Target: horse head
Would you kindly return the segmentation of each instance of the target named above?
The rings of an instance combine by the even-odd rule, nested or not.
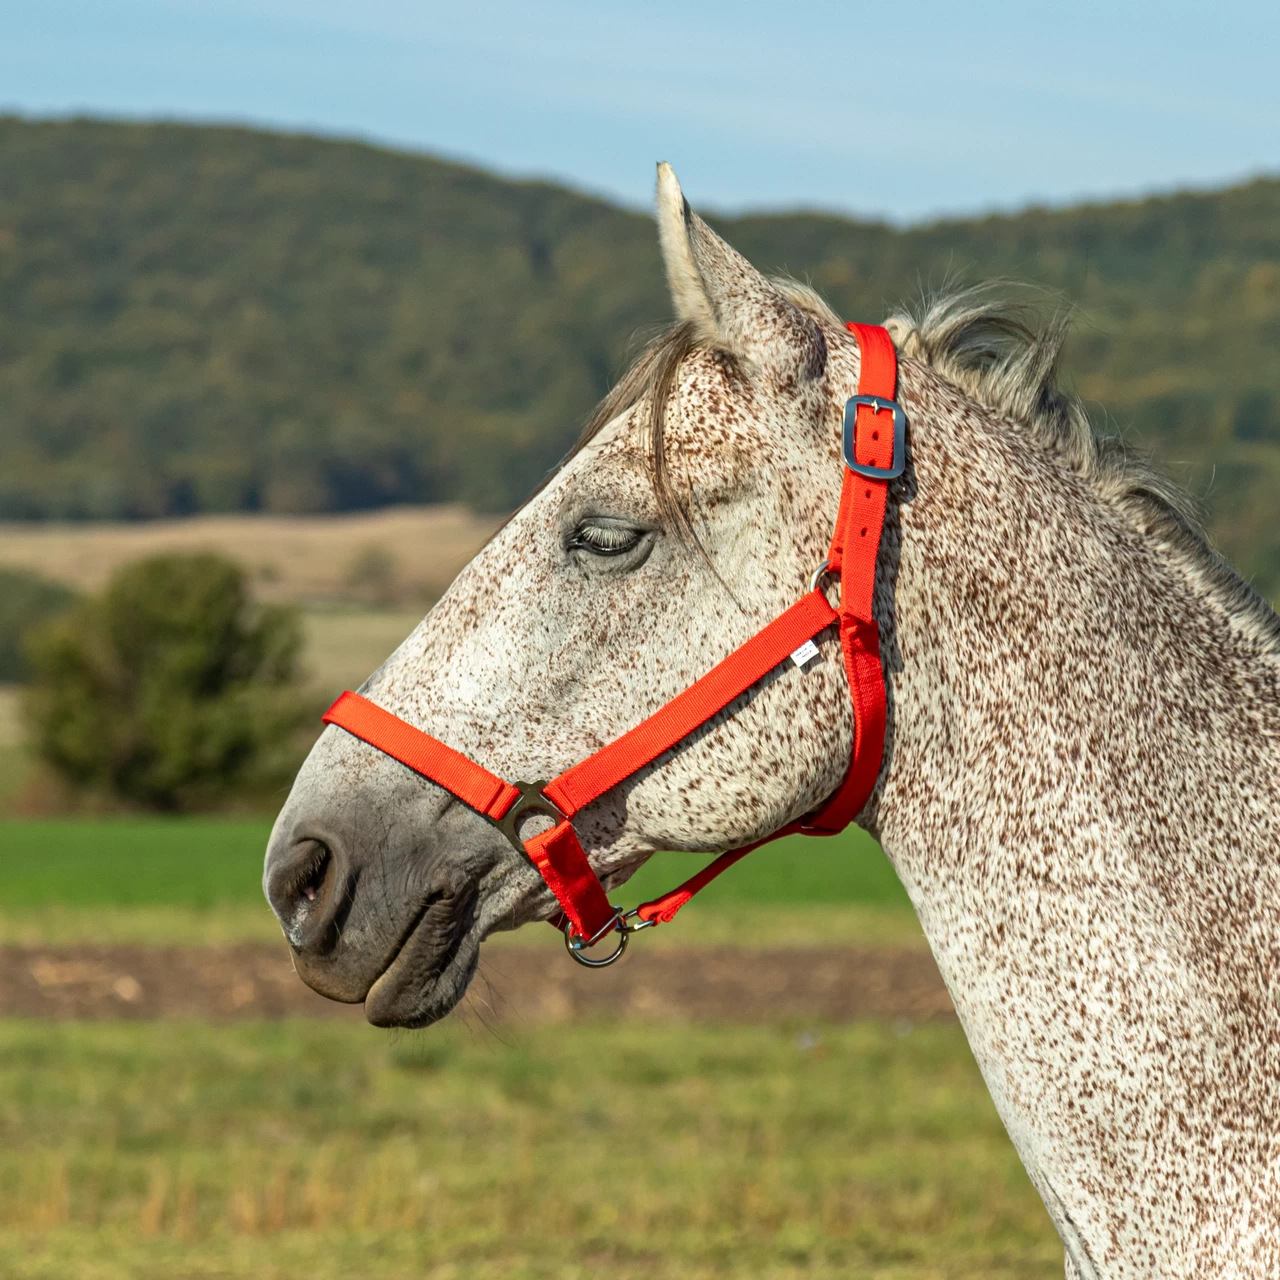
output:
[[[443,598],[361,690],[376,703],[506,778],[547,778],[589,755],[671,699],[800,596],[827,548],[840,491],[840,422],[858,372],[858,346],[835,315],[806,289],[766,279],[691,211],[670,168],[660,167],[657,202],[659,234],[677,322],[649,347],[597,412],[569,459],[460,574]],[[299,974],[319,992],[341,1001],[364,1001],[369,1020],[380,1025],[423,1025],[446,1014],[464,993],[486,934],[554,914],[557,905],[534,868],[490,822],[372,747],[330,725],[308,756],[274,828],[267,857],[264,887],[292,945]],[[818,663],[776,671],[694,734],[574,818],[578,836],[607,888],[621,883],[656,850],[718,851],[755,841],[812,809],[840,783],[850,755],[851,720],[838,643],[832,637]],[[533,813],[521,835],[548,821]]]

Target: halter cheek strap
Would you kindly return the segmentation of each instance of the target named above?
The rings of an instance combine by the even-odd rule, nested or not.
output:
[[[886,698],[873,605],[876,566],[890,481],[903,471],[905,416],[895,401],[897,362],[892,340],[882,327],[850,324],[861,351],[858,393],[846,403],[843,427],[844,479],[832,546],[808,593],[684,691],[631,730],[550,781],[510,784],[460,753],[354,692],[343,693],[323,717],[447,790],[502,829],[514,846],[526,853],[560,903],[566,940],[575,959],[597,966],[620,956],[632,931],[670,920],[699,890],[754,848],[786,834],[835,835],[860,813],[874,789],[882,761],[886,714]],[[724,709],[789,657],[802,666],[810,641],[836,624],[854,711],[854,740],[850,764],[842,784],[818,811],[749,846],[726,852],[675,890],[623,914],[611,905],[580,844],[571,820],[582,809],[656,759]],[[604,961],[591,961],[581,952],[615,928],[621,933],[618,949]],[[550,828],[522,842],[517,829],[525,816],[538,812],[554,822]],[[832,609],[820,587],[826,573],[840,576],[840,607]]]

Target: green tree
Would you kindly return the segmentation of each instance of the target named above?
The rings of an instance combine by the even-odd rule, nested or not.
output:
[[[33,743],[40,757],[76,786],[107,793],[133,804],[170,811],[210,807],[242,792],[259,793],[282,782],[294,764],[297,731],[312,709],[297,680],[301,633],[294,611],[252,604],[240,566],[214,554],[150,556],[119,571],[101,595],[83,600],[73,611],[32,633],[27,644],[30,675],[23,706]]]
[[[0,682],[17,682],[25,678],[24,637],[29,631],[67,609],[76,598],[75,593],[60,584],[24,570],[0,568]]]

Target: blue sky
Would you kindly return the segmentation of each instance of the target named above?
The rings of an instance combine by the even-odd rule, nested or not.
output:
[[[711,0],[705,3],[475,0],[448,5],[418,0],[29,0],[6,5],[0,48],[0,108],[31,114],[96,113],[148,117],[232,120],[362,137],[467,159],[506,173],[552,177],[638,206],[649,202],[655,159],[671,159],[695,204],[719,209],[817,207],[899,220],[1218,184],[1280,167],[1280,3],[1262,3],[997,3]]]

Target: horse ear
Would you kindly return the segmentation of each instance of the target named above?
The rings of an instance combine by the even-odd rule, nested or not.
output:
[[[794,306],[768,280],[692,211],[669,164],[658,164],[656,211],[661,248],[677,319],[693,324],[700,338],[758,366],[770,368],[790,382],[817,377],[825,367],[826,345],[817,321]]]

